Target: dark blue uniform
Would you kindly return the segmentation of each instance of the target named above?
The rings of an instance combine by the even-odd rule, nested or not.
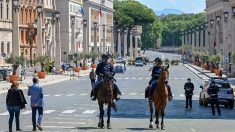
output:
[[[185,83],[184,87],[186,100],[186,104],[185,108],[188,108],[188,104],[191,109],[192,107],[192,98],[194,87],[193,83],[189,82],[188,82],[186,83]]]
[[[215,110],[214,105],[216,105],[218,114],[219,114],[219,117],[221,115],[220,106],[219,107],[218,96],[219,88],[216,86],[214,86],[210,85],[208,89],[208,94],[210,95],[210,99],[212,110],[213,115],[215,115]]]

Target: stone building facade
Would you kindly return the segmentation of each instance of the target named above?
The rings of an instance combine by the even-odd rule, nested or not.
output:
[[[0,61],[0,66],[5,66],[4,59],[2,56],[3,53],[7,55],[11,53],[12,51],[12,0],[0,0],[0,54],[1,52]]]

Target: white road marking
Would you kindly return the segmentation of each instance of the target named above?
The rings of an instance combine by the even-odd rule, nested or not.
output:
[[[51,96],[49,95],[42,95],[45,97]]]
[[[63,114],[71,114],[77,110],[66,110],[61,113]]]
[[[174,93],[172,93],[173,98],[174,97]]]
[[[182,78],[180,79],[185,80],[187,78]]]
[[[193,128],[189,129],[193,132],[195,132],[197,131]]]
[[[134,77],[132,77],[132,80],[137,79]]]
[[[9,112],[7,111],[5,112],[0,114],[0,116],[4,116],[9,115]]]
[[[148,80],[151,79],[147,77],[144,79]]]
[[[56,111],[57,110],[46,110],[45,109],[44,114],[49,114]]]
[[[69,95],[65,95],[68,96],[74,96],[76,94],[67,94]]]
[[[172,78],[169,78],[169,80],[172,80]]]
[[[82,113],[84,114],[94,114],[96,110],[87,110]]]
[[[84,125],[88,123],[80,122],[47,122],[45,123],[56,124],[71,124]]]
[[[82,80],[87,80],[85,78],[81,78],[83,79],[79,79]]]
[[[122,95],[125,95],[125,93],[122,93]]]
[[[193,95],[193,97],[195,97],[199,98],[199,95]]]
[[[27,111],[23,112],[22,111],[21,115],[27,115],[32,113],[32,111],[30,110]]]
[[[184,94],[180,94],[180,97],[185,97],[185,95]]]
[[[139,77],[140,80],[144,78],[143,77]]]
[[[53,95],[56,97],[62,96],[64,94],[56,94],[58,95]]]
[[[137,95],[137,93],[131,93],[128,95]]]
[[[176,80],[180,78],[174,78]]]
[[[116,79],[121,80],[123,78],[118,78]]]
[[[43,128],[54,128],[67,129],[75,129],[77,127],[67,126],[44,126],[43,124]],[[24,126],[28,128],[31,127],[33,126],[31,126]]]
[[[80,94],[80,96],[86,96],[88,94],[82,93],[84,94]]]
[[[130,79],[128,78],[128,77],[124,79],[126,80]]]
[[[142,95],[145,95],[145,93],[142,93]]]

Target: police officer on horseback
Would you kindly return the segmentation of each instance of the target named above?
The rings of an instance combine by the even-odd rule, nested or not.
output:
[[[218,96],[219,88],[215,85],[215,81],[213,79],[211,83],[210,84],[210,85],[208,89],[208,93],[210,96],[210,101],[212,109],[212,114],[215,115],[215,110],[214,105],[216,105],[217,109],[218,115],[221,116],[220,105],[219,107]]]
[[[149,81],[149,85],[145,92],[145,98],[147,98],[151,99],[152,97],[152,93],[154,88],[156,88],[157,84],[157,80],[158,80],[160,76],[162,71],[162,67],[161,66],[162,62],[161,58],[157,57],[154,61],[155,62],[155,66],[153,67],[151,76],[152,76],[151,80]]]
[[[97,68],[96,69],[96,75],[98,76],[95,86],[92,90],[91,95],[93,101],[97,100],[96,99],[97,93],[102,81],[103,81],[103,77],[104,77],[106,73],[110,73],[110,72],[114,74],[115,75],[114,69],[112,64],[108,63],[108,56],[104,54],[103,54],[101,58],[102,58],[102,62],[98,64]],[[121,92],[116,84],[114,82],[114,90],[116,93],[116,95],[122,95]],[[119,97],[116,97],[116,100],[119,100]]]

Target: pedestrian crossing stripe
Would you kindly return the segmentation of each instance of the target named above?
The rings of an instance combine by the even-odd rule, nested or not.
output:
[[[58,95],[53,95],[56,97],[62,96],[64,94],[56,94]]]
[[[137,95],[137,93],[131,93],[128,95]]]
[[[32,111],[31,110],[27,110],[27,111],[20,113],[23,115],[27,115],[32,113]]]
[[[63,114],[70,114],[75,112],[77,110],[66,110],[61,113]]]
[[[88,94],[83,93],[85,94],[80,94],[80,96],[86,96]]]
[[[74,96],[76,94],[69,94],[65,96],[71,97],[69,96]]]
[[[96,110],[87,110],[82,113],[84,114],[94,114]]]
[[[44,114],[49,114],[55,112],[57,110],[46,110],[45,109]]]
[[[9,115],[9,112],[7,111],[5,112],[0,114],[0,116],[2,116]]]

